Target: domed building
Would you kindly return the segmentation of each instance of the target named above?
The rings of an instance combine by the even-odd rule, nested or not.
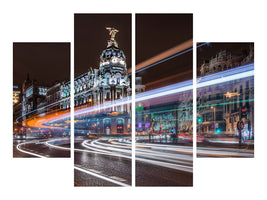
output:
[[[131,92],[129,75],[127,73],[126,58],[124,52],[120,49],[115,39],[115,36],[118,30],[114,28],[106,28],[109,32],[110,37],[106,49],[104,49],[100,56],[99,68],[89,70],[89,71],[75,78],[74,83],[74,106],[78,108],[87,107],[92,107],[97,110],[97,114],[89,114],[86,116],[75,116],[75,133],[79,132],[79,129],[87,132],[101,134],[121,134],[130,132],[130,103],[122,103],[129,100],[129,96]],[[70,108],[69,104],[70,90],[70,81],[61,85],[61,109],[66,109]]]
[[[108,41],[107,47],[102,53],[100,57],[99,70],[99,81],[100,81],[98,86],[103,89],[103,93],[102,102],[111,100],[112,101],[126,97],[127,97],[127,90],[130,85],[130,81],[127,74],[126,58],[122,50],[120,50],[117,43],[115,39],[115,35],[119,30],[112,28],[107,28],[110,32],[111,37]]]

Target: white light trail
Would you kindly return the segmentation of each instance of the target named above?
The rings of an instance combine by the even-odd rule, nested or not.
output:
[[[182,152],[181,147],[176,147],[169,145],[164,145],[160,148],[161,144],[156,147],[154,145],[153,149],[145,149],[144,146],[148,145],[142,143],[142,145],[136,145],[136,153],[135,160],[152,164],[160,166],[179,170],[186,171],[191,173],[193,168],[192,167],[192,150],[190,151],[186,150],[184,155],[177,154]],[[129,159],[131,158],[131,150],[119,149],[117,147],[121,147],[121,143],[117,142],[114,144],[108,144],[105,142],[100,142],[108,139],[99,139],[91,143],[87,140],[83,142],[83,147],[99,152],[106,154],[111,151],[110,155],[121,157],[122,156]],[[130,156],[125,156],[126,153]],[[170,148],[165,148],[168,146]],[[161,152],[164,150],[166,152]]]
[[[27,142],[19,144],[16,146],[17,150],[24,153],[34,156],[42,158],[47,158],[47,157],[34,153],[33,153],[29,151],[23,150],[19,147],[22,145],[33,143],[34,143],[32,140],[31,142]]]
[[[240,79],[245,78],[252,76],[254,76],[254,70],[252,71],[244,72],[242,73],[229,76],[220,78],[213,80],[208,81],[200,83],[197,84],[197,88],[201,88],[204,87],[218,84],[227,82]]]
[[[52,142],[58,141],[62,141],[62,139],[54,139],[56,140],[52,140],[45,142],[46,145],[50,147],[62,150],[65,150],[69,151],[70,149],[71,148],[65,147],[64,147],[56,145],[50,144]]]
[[[205,76],[198,79],[197,89],[198,88],[216,85],[216,84],[220,84],[231,81],[237,80],[254,76],[254,63],[247,65],[227,70],[223,72],[213,73],[215,74]],[[138,102],[152,99],[159,98],[170,95],[173,95],[188,91],[193,90],[193,80],[188,80],[190,81],[185,81],[180,83],[174,84],[164,87],[149,91],[138,94],[136,94],[135,102]],[[114,107],[132,103],[131,96],[126,98],[120,99],[113,102],[109,102],[109,104],[103,104],[85,108],[78,110],[77,109],[74,113],[75,118],[80,115],[96,112]],[[66,114],[59,118],[50,122],[54,122],[60,120],[70,117]]]
[[[191,173],[193,168],[190,166],[192,162],[192,155],[188,156],[189,155],[178,155],[177,152],[169,153],[163,153],[159,151],[150,150],[146,150],[142,148],[138,147],[136,149],[136,155],[135,160],[152,164],[160,166],[179,170],[186,171]],[[103,143],[101,143],[101,145],[95,145],[100,143],[99,142],[91,144],[88,144],[89,140],[85,140],[84,142],[83,140],[82,146],[86,148],[92,150],[78,149],[74,149],[74,151],[81,152],[94,153],[98,154],[124,158],[128,159],[132,159],[131,154],[131,150],[120,149],[116,148],[111,148],[116,145],[114,145]],[[45,143],[53,148],[55,148],[64,150],[68,150],[71,148],[61,147],[56,145],[52,145],[48,143]],[[164,145],[163,147],[159,147],[156,149],[165,149],[166,151],[166,146],[169,146],[171,149],[170,145]],[[103,145],[105,146],[105,145],[110,147],[103,147]],[[126,152],[129,155],[125,155]]]
[[[205,147],[207,148],[198,147],[197,149],[197,153],[198,157],[200,155],[216,157],[245,157],[249,158],[250,157],[254,157],[254,153],[253,150],[244,149],[240,149],[224,148],[219,148]]]

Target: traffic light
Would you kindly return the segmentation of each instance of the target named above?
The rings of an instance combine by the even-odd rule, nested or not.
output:
[[[202,122],[202,118],[200,116],[197,120],[197,123],[201,123]]]
[[[221,133],[221,129],[219,128],[218,128],[214,131],[216,131],[216,133],[220,134]]]
[[[249,112],[248,108],[249,110],[248,106],[245,106],[241,107],[241,118],[249,119],[248,118],[248,110]]]

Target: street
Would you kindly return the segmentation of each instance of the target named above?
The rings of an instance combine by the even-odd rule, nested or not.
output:
[[[253,158],[254,156],[254,149],[240,148],[235,148],[217,147],[198,147],[197,150],[197,157],[228,157],[247,158]]]
[[[131,140],[128,138],[113,139],[105,138],[94,140],[85,140],[79,139],[75,140],[75,179],[74,184],[77,186],[131,186]],[[188,147],[187,148],[170,145],[160,145],[141,143],[136,143],[136,186],[151,186],[155,185],[176,186],[192,186],[192,162],[192,148]]]
[[[70,157],[70,152],[69,148],[70,144],[69,142],[69,138],[60,138],[54,139],[50,138],[52,139],[44,139],[24,140],[13,140],[13,156],[14,158],[21,157],[36,157],[47,158],[54,157],[52,158],[62,157],[66,157],[66,158]]]

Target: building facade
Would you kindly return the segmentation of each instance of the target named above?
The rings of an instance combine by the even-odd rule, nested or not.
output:
[[[198,122],[197,131],[201,134],[219,134],[238,135],[237,123],[241,120],[244,122],[245,126],[242,132],[243,137],[251,139],[254,137],[254,76],[252,77],[244,78],[237,80],[201,88],[197,90],[197,124]],[[251,45],[248,55],[235,56],[228,52],[224,51],[219,52],[216,56],[209,61],[202,64],[200,70],[201,77],[199,78],[218,72],[249,64],[254,63],[254,50]]]
[[[127,74],[126,58],[124,53],[119,47],[115,39],[115,36],[118,30],[111,28],[107,28],[111,37],[108,41],[107,47],[103,51],[100,56],[99,65],[96,69],[91,69],[87,72],[74,79],[74,104],[75,108],[92,107],[98,107],[98,115],[78,116],[76,117],[75,126],[78,130],[80,126],[83,132],[89,132],[102,134],[121,133],[129,133],[131,130],[131,125],[130,115],[131,105],[128,103],[113,103],[120,101],[129,101],[131,93],[130,80],[129,74]],[[21,115],[20,120],[23,121],[32,116],[51,111],[58,110],[58,109],[63,110],[70,109],[71,84],[69,80],[68,82],[57,83],[50,87],[39,86],[36,81],[31,81],[28,76],[22,86],[22,92]],[[85,116],[86,120],[79,120]],[[79,123],[79,121],[87,121],[84,123]],[[16,116],[18,111],[16,110]]]
[[[24,120],[28,117],[32,116],[37,113],[36,112],[37,108],[44,102],[45,102],[47,90],[47,87],[38,85],[37,82],[37,81],[29,79],[29,74],[26,79],[22,86],[22,120]]]
[[[99,67],[92,69],[85,73],[74,79],[74,107],[78,109],[85,107],[94,107],[98,109],[98,114],[84,116],[75,116],[75,129],[77,134],[79,133],[116,134],[129,133],[131,130],[130,112],[131,108],[130,104],[114,104],[114,102],[121,100],[125,101],[128,100],[131,94],[130,79],[127,73],[126,58],[124,52],[119,47],[115,39],[115,36],[118,30],[111,28],[107,28],[111,36],[106,47],[101,54],[100,57]],[[61,97],[61,108],[66,109],[70,108],[70,82],[62,84],[60,89]]]
[[[21,98],[21,92],[18,86],[13,86],[13,106],[18,103],[20,102]]]

